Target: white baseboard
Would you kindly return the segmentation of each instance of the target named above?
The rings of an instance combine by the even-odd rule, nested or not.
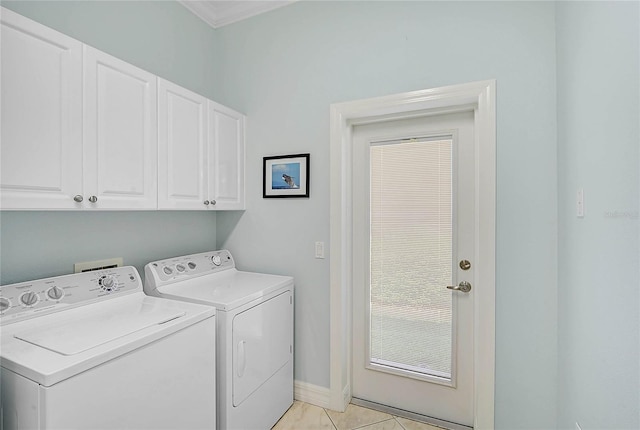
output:
[[[301,381],[295,380],[294,383],[294,398],[297,400],[324,408],[329,408],[330,402],[330,389]]]

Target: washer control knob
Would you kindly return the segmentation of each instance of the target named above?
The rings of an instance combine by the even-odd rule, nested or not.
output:
[[[31,291],[27,291],[20,296],[20,301],[23,305],[28,306],[32,306],[34,305],[38,302],[39,298],[37,294]]]
[[[60,300],[64,295],[64,291],[60,288],[56,286],[54,286],[47,290],[47,295],[50,299],[55,300]]]
[[[102,290],[109,293],[117,290],[117,282],[115,278],[111,275],[103,275],[99,280],[99,286],[100,284]]]
[[[1,298],[0,299],[0,312],[4,312],[5,311],[11,307],[11,303],[9,299],[3,297]]]
[[[212,263],[216,266],[220,266],[221,264],[221,259],[219,255],[215,255],[211,257],[211,259]]]
[[[171,267],[167,266],[166,266],[164,267],[163,268],[163,272],[167,275],[172,275],[173,273],[173,269]]]
[[[188,267],[192,270],[196,268],[196,263],[190,261],[189,263],[188,261]]]
[[[181,273],[186,271],[186,267],[182,264],[177,264],[176,266],[176,270]]]

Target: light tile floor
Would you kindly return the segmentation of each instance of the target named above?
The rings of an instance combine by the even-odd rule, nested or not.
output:
[[[343,414],[303,402],[295,401],[292,406],[273,428],[273,430],[349,430],[357,429],[362,430],[443,430],[434,426],[362,407],[350,404]]]

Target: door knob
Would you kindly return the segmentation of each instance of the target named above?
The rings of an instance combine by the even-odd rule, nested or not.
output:
[[[461,281],[458,286],[447,286],[446,288],[451,290],[465,292],[463,293],[467,293],[471,291],[472,287],[470,283],[466,281]]]

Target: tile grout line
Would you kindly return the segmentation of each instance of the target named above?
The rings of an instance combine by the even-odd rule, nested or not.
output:
[[[337,430],[337,426],[336,426],[331,417],[328,413],[326,408],[323,408],[323,412],[324,411],[326,415],[329,419],[334,429],[335,430]]]
[[[356,430],[368,427],[377,424],[388,421],[393,420],[402,428],[400,429],[406,430],[404,426],[396,419],[396,416],[389,414],[388,414],[391,418],[373,422],[371,423],[356,427],[354,427],[347,430]],[[330,420],[335,430],[337,430],[337,425],[333,421],[326,408],[322,408],[327,416]]]
[[[391,416],[391,418],[387,419],[382,419],[384,420],[374,422],[360,426],[359,426],[348,430],[356,430],[366,428],[366,427],[381,423],[388,421],[393,420],[397,423],[404,429],[404,428],[396,419],[395,421],[395,417]]]
[[[397,420],[397,416],[393,416],[393,418],[398,424],[401,428],[401,429],[406,430],[406,429],[402,424],[401,422]]]

